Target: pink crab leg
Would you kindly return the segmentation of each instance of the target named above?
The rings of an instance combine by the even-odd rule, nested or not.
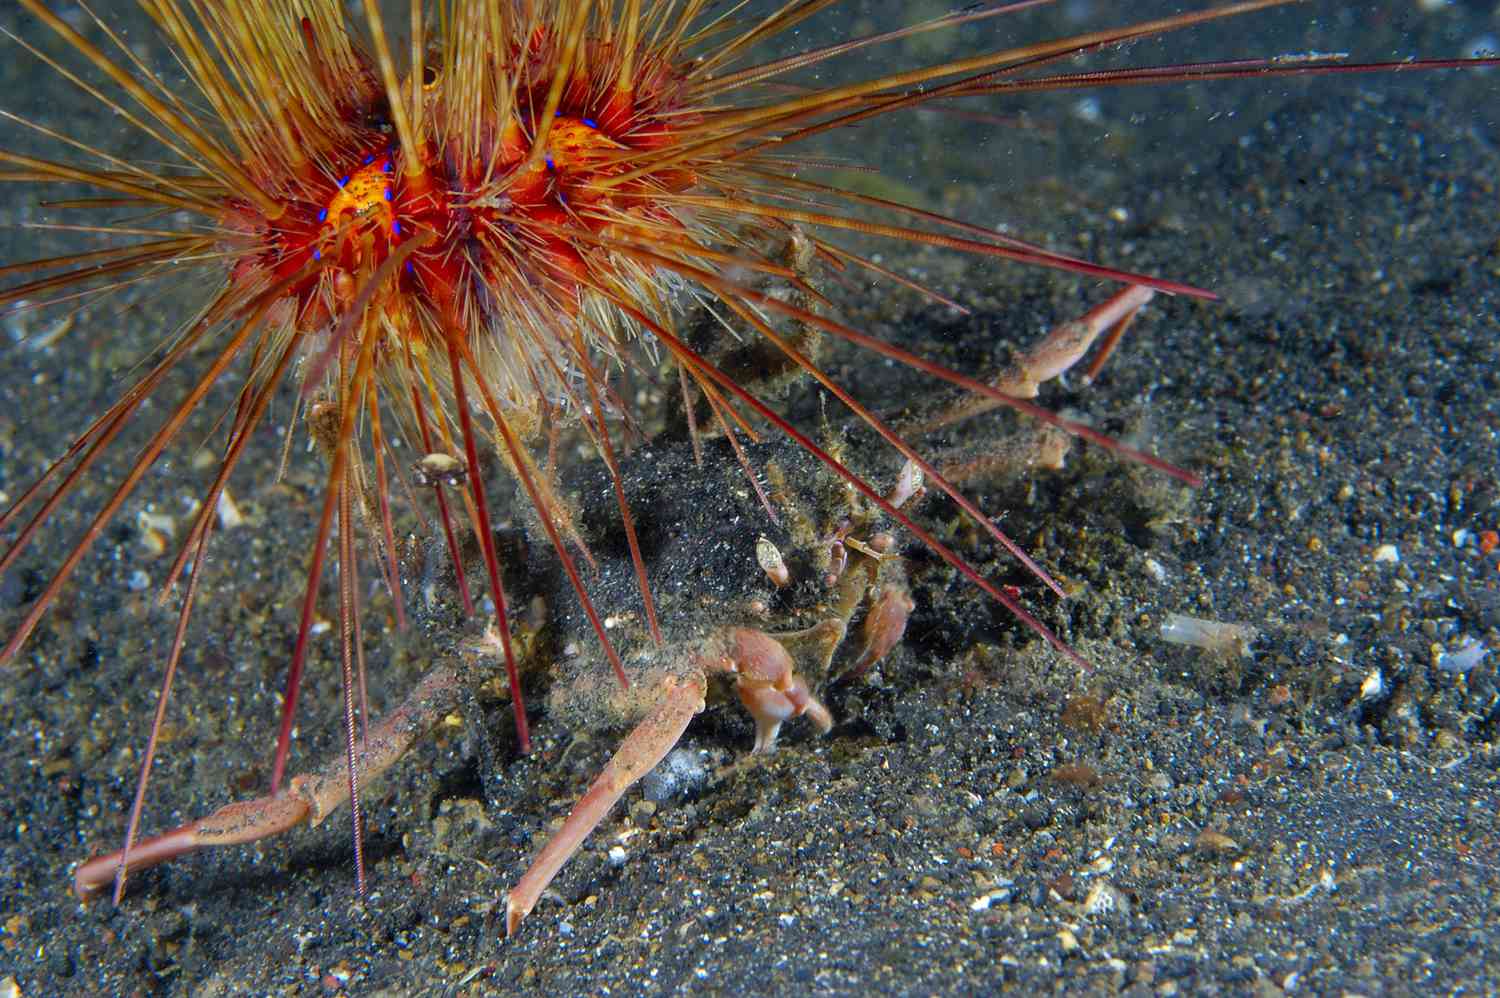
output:
[[[1064,373],[1080,360],[1101,336],[1105,338],[1098,357],[1088,370],[1087,377],[1092,380],[1127,328],[1143,307],[1155,297],[1157,291],[1144,285],[1131,285],[1122,289],[1080,318],[1059,325],[991,382],[992,387],[1007,396],[1023,400],[1035,398],[1039,393],[1040,386]],[[991,411],[1002,404],[998,399],[973,395],[944,410],[922,424],[917,432],[924,433]]]
[[[628,788],[648,772],[677,744],[690,720],[703,709],[707,681],[699,674],[681,678],[668,676],[663,685],[663,694],[649,715],[629,733],[598,778],[571,811],[560,830],[549,841],[510,893],[507,901],[506,934],[512,936],[553,879]]]
[[[1047,335],[1039,345],[1024,355],[1015,367],[994,382],[996,388],[1008,395],[1021,398],[1035,398],[1039,392],[1040,385],[1064,373],[1076,363],[1102,333],[1115,330],[1130,322],[1136,315],[1157,293],[1154,289],[1141,285],[1131,285],[1122,289],[1079,319],[1063,323]]]
[[[294,775],[283,792],[251,800],[232,803],[205,817],[132,845],[127,864],[131,873],[201,849],[249,843],[280,834],[307,820],[315,826],[349,799],[348,761],[341,754],[318,771]],[[459,687],[458,670],[444,665],[427,674],[400,705],[370,729],[358,757],[358,771],[363,779],[370,780],[394,764],[420,736],[435,726],[457,703]],[[117,851],[84,861],[74,873],[74,890],[80,899],[89,900],[100,895],[114,883],[124,852]]]
[[[775,636],[750,628],[731,628],[708,640],[699,651],[689,653],[690,669],[684,676],[668,676],[661,684],[662,694],[649,714],[625,738],[618,750],[508,895],[506,925],[507,935],[513,935],[552,880],[628,789],[666,756],[680,739],[692,717],[703,709],[707,673],[726,673],[734,677],[738,694],[757,724],[756,753],[771,750],[783,720],[806,714],[823,734],[832,729],[832,715],[794,671],[791,655]]]

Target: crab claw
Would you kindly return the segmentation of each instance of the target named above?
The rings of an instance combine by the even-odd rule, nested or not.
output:
[[[757,732],[753,752],[767,752],[773,747],[781,724],[789,718],[807,714],[822,734],[832,728],[832,715],[794,671],[792,658],[780,641],[765,632],[748,628],[735,628],[729,631],[726,668],[736,676],[736,689],[743,704],[755,720]]]
[[[864,647],[856,664],[849,670],[848,678],[856,678],[867,671],[902,640],[910,614],[915,605],[909,593],[900,585],[887,585],[879,593],[865,618],[863,626]]]

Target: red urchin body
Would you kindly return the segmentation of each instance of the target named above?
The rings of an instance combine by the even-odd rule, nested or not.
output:
[[[609,274],[591,275],[586,238],[624,232],[638,219],[645,232],[665,228],[680,238],[689,232],[658,206],[661,196],[688,192],[697,181],[691,170],[668,167],[614,188],[599,184],[632,168],[632,155],[669,147],[698,118],[673,97],[684,83],[671,65],[654,60],[626,80],[611,72],[589,74],[589,68],[618,69],[609,46],[593,43],[557,99],[543,136],[539,117],[555,81],[557,35],[538,26],[527,45],[511,47],[520,83],[504,107],[495,109],[483,140],[431,138],[406,149],[392,132],[388,99],[373,84],[373,67],[360,67],[336,88],[359,96],[339,109],[344,121],[327,133],[301,176],[278,174],[277,165],[246,164],[274,195],[280,213],[271,218],[254,203],[231,197],[223,210],[226,227],[242,235],[231,282],[239,289],[255,289],[297,277],[284,293],[295,301],[296,329],[309,335],[325,330],[349,309],[362,275],[379,268],[402,244],[428,233],[429,239],[392,278],[384,314],[399,321],[404,302],[459,323],[462,316],[500,330],[514,319],[502,290],[519,282],[539,292],[568,319],[586,287]],[[304,21],[303,34],[314,51],[316,36]],[[440,115],[442,100],[436,96],[428,111]],[[441,94],[440,84],[430,84],[427,92]]]

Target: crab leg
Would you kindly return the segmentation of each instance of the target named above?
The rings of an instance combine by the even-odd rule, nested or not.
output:
[[[832,727],[831,714],[794,670],[792,656],[775,636],[749,628],[730,628],[687,651],[684,674],[663,679],[660,698],[647,717],[627,736],[606,767],[510,893],[507,905],[507,934],[513,934],[555,876],[630,786],[652,769],[677,744],[692,717],[703,709],[708,673],[732,675],[741,700],[757,722],[756,752],[771,749],[782,721],[805,713],[824,734]],[[207,816],[131,846],[127,872],[132,873],[205,848],[245,844],[272,837],[306,822],[317,825],[350,799],[348,760],[341,754],[316,771],[292,776],[281,793],[229,804]],[[370,728],[363,751],[355,758],[360,774],[369,779],[385,771],[457,704],[460,692],[459,672],[454,666],[441,666],[426,675],[399,707]],[[74,891],[83,901],[98,897],[114,882],[125,854],[117,851],[87,860],[75,870]]]
[[[708,673],[725,673],[734,677],[741,701],[757,722],[756,753],[771,749],[782,721],[806,713],[822,734],[832,729],[832,715],[794,671],[792,657],[778,639],[757,629],[729,628],[704,643],[701,651],[689,653],[689,670],[682,676],[668,675],[661,683],[662,693],[649,714],[625,737],[618,750],[509,894],[506,921],[507,935],[513,935],[549,884],[625,792],[667,755],[680,739],[692,717],[703,709]]]
[[[668,676],[663,684],[662,695],[650,713],[630,732],[599,776],[571,811],[561,828],[548,842],[507,897],[506,935],[513,935],[551,881],[629,787],[651,770],[678,742],[692,717],[703,709],[706,681],[700,672],[681,678]]]
[[[201,849],[249,843],[280,834],[306,821],[315,826],[349,799],[348,761],[342,754],[317,771],[295,775],[281,793],[226,805],[212,814],[131,846],[128,873],[144,869]],[[394,764],[418,738],[434,727],[459,701],[459,681],[457,669],[442,665],[426,675],[399,706],[370,729],[356,763],[362,779],[373,778]],[[121,850],[86,861],[75,870],[74,889],[80,899],[89,900],[103,893],[114,882],[122,857]]]
[[[1129,285],[1080,318],[1061,324],[1047,334],[1040,343],[1016,359],[1011,366],[990,382],[993,387],[1006,395],[1020,399],[1036,398],[1042,384],[1059,376],[1075,365],[1101,336],[1106,336],[1099,357],[1088,370],[1089,379],[1096,377],[1102,364],[1141,309],[1156,296],[1156,291],[1144,285]],[[925,433],[991,411],[1000,404],[997,400],[982,396],[970,396],[927,419],[914,432]]]

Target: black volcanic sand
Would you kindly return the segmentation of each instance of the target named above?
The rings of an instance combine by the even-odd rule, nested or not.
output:
[[[1195,491],[1084,446],[1060,473],[991,475],[967,490],[1070,589],[1062,604],[1000,556],[939,496],[924,500],[918,518],[1030,606],[1094,664],[1082,674],[907,536],[901,542],[917,605],[905,642],[867,680],[826,690],[838,726],[824,739],[794,721],[773,755],[750,757],[751,723],[733,703],[711,706],[683,739],[686,777],[630,792],[512,940],[502,937],[503,893],[610,753],[620,731],[579,728],[543,668],[574,648],[598,657],[543,541],[518,513],[502,530],[515,602],[550,612],[529,663],[535,752],[521,758],[493,677],[480,674],[462,708],[366,797],[371,896],[355,900],[347,821],[137,875],[125,907],[81,906],[67,890],[74,861],[118,843],[173,616],[152,601],[168,558],[151,553],[150,531],[178,530],[211,473],[191,455],[234,395],[217,388],[199,421],[106,530],[0,687],[0,770],[10,811],[0,843],[0,978],[23,994],[466,993],[1117,991],[1148,992],[1481,993],[1500,987],[1496,651],[1460,673],[1449,656],[1467,640],[1500,649],[1500,552],[1481,550],[1483,532],[1500,530],[1500,352],[1494,74],[1162,88],[1032,102],[1023,128],[930,111],[860,133],[849,157],[890,161],[889,185],[966,218],[1047,237],[1052,248],[1216,288],[1224,303],[1154,302],[1096,386],[1050,385],[1043,400],[1205,476]],[[232,490],[249,523],[223,535],[210,564],[147,813],[154,829],[262,790],[323,470],[298,440],[286,478],[273,481],[283,431],[263,433]],[[670,410],[664,431],[627,461],[627,481],[670,635],[748,619],[751,598],[770,598],[772,627],[793,625],[821,591],[810,575],[773,597],[752,556],[757,535],[779,539],[720,442],[700,472]],[[884,262],[966,303],[966,316],[881,285],[826,283],[852,324],[976,373],[1108,293],[1098,282],[883,244]],[[118,391],[144,350],[189,312],[192,289],[141,288],[92,306],[54,347],[9,344],[0,427],[0,488],[12,499]],[[1500,25],[1481,2],[1420,14],[1415,4],[1349,5],[1303,32],[1307,9],[1124,56],[1138,62],[1357,47],[1359,57],[1456,53]],[[411,632],[393,633],[388,596],[368,595],[373,703],[384,707],[479,628],[456,618],[452,585],[426,541],[404,546]],[[183,371],[0,587],[7,633],[133,452],[191,382]],[[602,567],[596,595],[608,615],[637,607],[613,499],[598,463],[576,462],[564,477]],[[118,149],[121,126],[8,46],[6,103]],[[883,488],[901,461],[809,386],[797,386],[785,405]],[[293,763],[304,768],[339,751],[336,638],[320,635]],[[870,356],[831,352],[828,367],[884,411],[936,389]],[[1255,628],[1247,653],[1169,645],[1160,629],[1172,612]],[[828,476],[784,442],[750,449],[812,507],[830,494]],[[994,413],[924,443],[945,456],[990,453],[1018,424]],[[58,252],[55,235],[11,230],[6,260]],[[10,312],[0,322],[12,340],[52,332],[52,319]],[[37,218],[30,191],[11,189],[5,220]],[[638,618],[616,629],[627,652],[643,647]],[[1057,13],[1015,18],[1039,33],[1064,24]],[[41,26],[10,12],[0,22],[42,40]],[[491,492],[504,516],[519,508],[497,476]]]

